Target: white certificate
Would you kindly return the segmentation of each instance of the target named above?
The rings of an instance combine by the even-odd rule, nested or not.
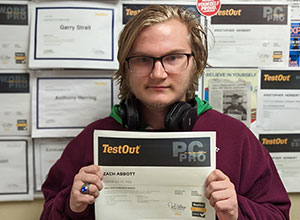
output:
[[[34,24],[31,31],[30,60],[29,66],[32,68],[56,67],[65,68],[92,68],[117,69],[118,65],[116,58],[117,44],[120,22],[120,16],[117,3],[113,1],[107,2],[75,1],[66,1],[62,2],[41,2],[36,4],[34,12]]]
[[[289,40],[290,26],[288,8],[288,4],[277,4],[247,3],[231,4],[222,4],[221,8],[217,14],[211,18],[211,31],[209,31],[209,41],[210,49],[208,63],[214,67],[267,67],[287,67],[289,58]],[[212,37],[210,33],[214,34]]]
[[[119,219],[121,215],[123,220],[151,219],[193,219],[198,218],[210,220],[215,220],[215,212],[213,207],[209,203],[205,196],[205,181],[210,172],[215,169],[215,132],[129,132],[107,131],[96,130],[94,133],[94,163],[100,166],[104,174],[103,183],[104,187],[101,192],[95,203],[95,211],[96,219],[112,220]]]
[[[298,123],[300,120],[300,74],[299,70],[261,70],[260,84],[258,92],[257,122],[257,127],[259,131],[287,131],[300,132],[300,124]]]
[[[46,72],[40,75],[38,74],[33,77],[33,96],[32,101],[33,105],[32,118],[33,127],[32,134],[33,137],[71,137],[75,136],[86,126],[90,123],[101,118],[109,116],[113,103],[113,98],[112,77],[102,74],[99,71],[91,72],[74,71],[64,72],[60,75],[53,73],[46,76]],[[67,74],[71,72],[73,74]]]
[[[32,158],[32,148],[31,139],[24,137],[8,138],[0,137],[0,147],[1,151],[0,158],[0,174],[1,178],[0,185],[0,201],[23,200],[33,200],[33,185]]]
[[[0,4],[0,54],[0,69],[26,69],[28,65],[29,35],[30,7],[30,3],[25,1],[1,1]]]
[[[9,70],[3,71],[0,70],[0,101],[1,105],[0,112],[0,136],[23,135],[30,135],[30,82],[30,74],[22,71],[13,71]]]
[[[267,148],[271,155],[276,167],[278,172],[285,187],[288,192],[300,192],[300,187],[299,183],[300,177],[300,172],[299,168],[300,160],[300,133],[284,133],[286,134],[280,133],[265,133],[263,134],[259,134],[259,138],[262,144]]]
[[[49,171],[52,166],[60,157],[66,146],[70,141],[71,139],[62,138],[60,139],[52,139],[47,138],[43,139],[34,139],[33,146],[34,144],[34,154],[35,168],[34,166],[35,174],[35,191],[37,192],[41,191],[41,186],[46,179]]]

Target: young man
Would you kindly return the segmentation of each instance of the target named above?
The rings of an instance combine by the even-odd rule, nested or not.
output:
[[[99,167],[93,165],[93,133],[94,129],[113,130],[141,130],[145,129],[168,130],[216,131],[217,144],[216,169],[206,179],[206,196],[216,211],[219,220],[249,219],[253,220],[257,219],[278,220],[289,219],[290,201],[269,154],[250,131],[239,121],[230,117],[212,110],[209,104],[195,97],[198,79],[205,67],[207,58],[206,37],[194,15],[177,7],[154,5],[146,8],[126,25],[120,37],[118,58],[120,66],[115,76],[120,84],[120,97],[122,101],[120,105],[114,107],[111,116],[97,121],[89,125],[75,138],[67,146],[62,156],[51,169],[42,189],[46,199],[41,219],[94,219],[94,201],[101,193],[103,176]],[[186,122],[185,119],[188,114],[196,114],[194,118],[187,116],[191,121]]]
[[[231,97],[231,104],[225,109],[224,113],[240,120],[246,120],[247,118],[247,111],[242,104],[243,100],[242,101],[243,97],[242,96],[237,94],[233,94]]]

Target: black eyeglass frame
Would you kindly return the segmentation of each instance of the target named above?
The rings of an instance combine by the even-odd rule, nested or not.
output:
[[[125,62],[126,61],[128,65],[128,69],[130,70],[130,65],[129,63],[130,59],[138,57],[142,57],[151,58],[153,61],[153,65],[151,71],[148,73],[151,73],[155,65],[156,61],[160,61],[160,62],[165,70],[166,71],[167,71],[164,66],[163,61],[162,63],[163,58],[168,57],[166,56],[177,55],[183,55],[187,56],[187,63],[186,68],[189,64],[189,58],[192,56],[194,56],[194,53],[192,52],[190,53],[175,53],[167,54],[163,56],[159,57],[143,56],[141,55],[137,56],[133,56],[125,58]]]

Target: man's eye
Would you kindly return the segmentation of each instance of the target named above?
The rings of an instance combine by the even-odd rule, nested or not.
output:
[[[147,57],[137,57],[136,60],[136,62],[142,63],[146,63],[151,62],[151,59]]]
[[[184,56],[182,55],[170,55],[166,57],[165,56],[165,60],[169,62],[172,62],[180,60],[184,58]]]

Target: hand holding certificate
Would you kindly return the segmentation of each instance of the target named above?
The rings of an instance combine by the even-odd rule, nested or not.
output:
[[[196,217],[201,217],[201,219],[215,219],[215,213],[205,196],[205,181],[209,173],[215,169],[215,132],[184,132],[180,133],[164,132],[157,133],[153,132],[131,132],[101,131],[99,130],[94,132],[94,160],[95,164],[99,165],[104,175],[103,182],[103,188],[95,203],[96,219],[119,219],[121,214],[123,219],[172,219],[176,218],[181,219],[193,219]]]

